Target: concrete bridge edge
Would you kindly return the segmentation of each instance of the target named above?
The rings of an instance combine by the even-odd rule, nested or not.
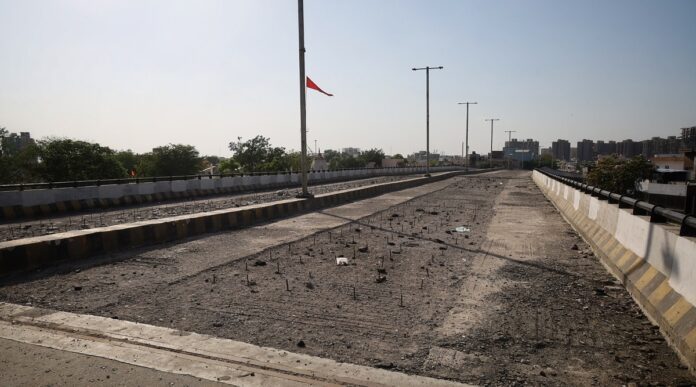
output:
[[[696,308],[694,302],[696,291],[696,238],[678,236],[678,227],[650,222],[649,217],[632,215],[630,211],[591,196],[542,174],[534,170],[533,180],[547,198],[557,209],[568,223],[585,239],[610,273],[621,281],[648,318],[659,327],[664,336],[693,374],[696,374]]]

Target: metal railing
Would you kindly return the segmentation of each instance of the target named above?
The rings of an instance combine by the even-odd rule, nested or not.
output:
[[[43,182],[29,183],[7,184],[0,185],[0,191],[21,191],[31,189],[75,188],[80,187],[108,185],[123,184],[132,184],[158,182],[180,180],[196,180],[232,177],[253,176],[286,175],[297,173],[296,171],[273,171],[271,172],[244,172],[224,174],[182,175],[150,177],[119,178],[113,179],[80,180],[55,182]],[[383,170],[394,171],[418,168],[420,167],[380,167],[378,168],[351,168],[328,170],[312,170],[308,172],[311,174],[315,173],[336,172],[367,170]],[[455,169],[464,167],[454,165],[452,166],[444,166],[439,168]]]
[[[696,236],[696,217],[655,205],[645,201],[636,199],[626,195],[622,195],[605,190],[564,177],[559,176],[548,169],[544,169],[536,168],[537,171],[557,181],[576,188],[601,200],[608,200],[609,203],[617,204],[621,208],[631,208],[633,215],[649,216],[651,222],[658,223],[672,222],[680,225],[680,236]]]

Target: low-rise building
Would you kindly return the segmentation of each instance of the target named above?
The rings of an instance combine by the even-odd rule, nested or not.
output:
[[[693,167],[691,160],[683,154],[656,154],[652,160],[653,164],[658,168],[662,169],[677,170],[691,170]]]
[[[406,161],[406,160],[399,158],[384,158],[382,161],[382,167],[387,168],[401,167],[405,165]]]

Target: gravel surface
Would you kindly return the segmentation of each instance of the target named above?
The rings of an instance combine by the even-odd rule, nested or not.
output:
[[[693,385],[693,378],[623,288],[604,269],[586,245],[565,222],[526,175],[508,171],[508,178],[455,178],[444,189],[391,208],[349,224],[215,266],[172,280],[172,255],[196,260],[214,246],[207,237],[140,253],[125,260],[81,269],[65,266],[55,274],[31,275],[0,285],[0,300],[80,313],[86,313],[198,332],[348,362],[477,384],[501,386],[518,385]],[[451,324],[452,315],[464,303],[473,311],[459,316],[458,324]],[[347,266],[337,265],[337,258],[346,258]],[[234,237],[234,232],[209,238]],[[499,218],[506,210],[512,218]],[[536,234],[524,232],[533,226]]]
[[[73,230],[88,229],[145,220],[165,218],[180,215],[217,210],[292,198],[301,192],[300,187],[262,192],[231,195],[176,201],[158,202],[115,209],[97,209],[75,213],[68,216],[60,214],[31,221],[16,221],[0,223],[0,241],[6,241],[24,238],[58,233]],[[420,175],[404,175],[402,176],[386,176],[336,183],[311,186],[309,191],[315,194],[321,194],[374,184],[397,181],[422,176]]]

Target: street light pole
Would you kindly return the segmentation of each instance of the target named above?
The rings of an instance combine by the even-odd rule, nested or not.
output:
[[[472,104],[477,104],[477,102],[462,102],[457,104],[465,104],[466,106],[466,126],[465,147],[465,157],[466,169],[468,172],[469,162],[468,158],[468,154],[469,146],[468,148],[469,120],[469,105]]]
[[[307,151],[306,128],[306,87],[305,64],[304,29],[303,6],[303,0],[298,0],[298,13],[299,35],[299,66],[300,88],[300,107],[301,129],[301,150],[300,161],[301,175],[302,193],[297,197],[305,198],[309,198],[313,196],[308,192],[307,175]]]
[[[491,118],[489,119],[485,119],[485,121],[490,121],[491,123],[491,129],[490,148],[489,167],[492,167],[493,149],[493,131],[494,121],[498,121],[501,119],[495,118]]]
[[[511,133],[515,132],[517,131],[510,130],[508,130],[503,132],[509,133],[508,134],[509,136],[508,143],[508,147],[511,141]],[[511,154],[508,160],[508,169],[511,169],[511,162],[512,156]]]
[[[430,156],[429,149],[429,71],[432,69],[443,69],[444,66],[432,67],[427,66],[423,68],[412,68],[413,71],[426,70],[426,176],[430,176],[429,169],[429,154]]]

